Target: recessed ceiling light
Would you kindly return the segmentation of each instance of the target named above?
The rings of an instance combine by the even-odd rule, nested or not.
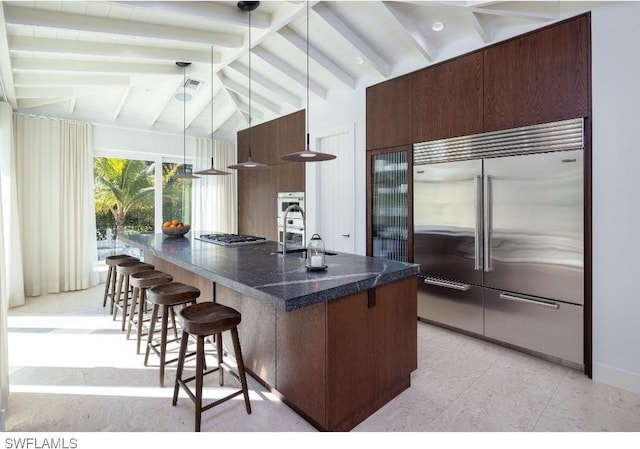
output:
[[[358,56],[354,58],[354,63],[358,65],[360,65],[364,63],[364,59],[362,57]]]
[[[432,29],[437,32],[442,31],[445,27],[444,23],[440,22],[434,22],[432,26]]]

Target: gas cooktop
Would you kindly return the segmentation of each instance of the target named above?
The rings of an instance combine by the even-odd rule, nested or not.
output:
[[[225,246],[262,243],[266,241],[266,239],[262,237],[258,237],[249,235],[239,234],[235,234],[217,233],[215,234],[203,234],[196,238],[203,241]]]

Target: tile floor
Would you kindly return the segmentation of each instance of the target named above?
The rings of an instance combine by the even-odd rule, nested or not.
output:
[[[162,389],[158,386],[157,357],[148,368],[143,365],[144,356],[136,354],[135,339],[128,340],[102,306],[103,285],[90,290],[29,298],[26,306],[10,309],[9,324],[10,403],[5,425],[8,432],[99,432],[103,431],[184,432],[193,430],[193,403],[183,394],[175,407],[171,406],[171,380]],[[640,396],[590,380],[580,372],[418,321],[418,370],[412,375],[412,386],[355,428],[352,432],[603,432],[640,432]],[[241,396],[204,413],[202,432],[315,432],[314,428],[249,377],[253,413],[247,416]],[[204,396],[210,399],[219,394],[219,389],[210,388]],[[168,368],[167,378],[172,379],[175,370]]]

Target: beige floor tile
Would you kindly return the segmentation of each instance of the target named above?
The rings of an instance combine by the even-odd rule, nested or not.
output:
[[[112,431],[189,432],[193,429],[193,404],[182,392],[176,407],[171,406],[173,367],[167,369],[165,388],[158,387],[157,358],[151,357],[148,368],[143,365],[144,355],[135,354],[135,339],[127,340],[102,304],[103,285],[86,291],[30,298],[25,306],[11,309],[9,319],[10,407],[5,423],[7,431]],[[418,368],[412,375],[412,386],[355,428],[353,432],[521,432],[591,431],[640,432],[640,395],[593,382],[580,372],[478,339],[418,321]],[[248,378],[253,412],[247,416],[242,399],[238,398],[203,413],[202,431],[219,432],[316,432],[313,427],[253,379]],[[222,394],[214,378],[204,397],[211,400]]]

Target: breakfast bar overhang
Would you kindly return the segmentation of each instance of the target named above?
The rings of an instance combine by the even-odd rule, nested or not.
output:
[[[318,272],[307,272],[301,253],[295,252],[282,256],[278,243],[269,241],[251,245],[223,246],[201,241],[192,237],[172,238],[159,234],[130,234],[123,238],[124,243],[143,249],[145,261],[173,275],[174,279],[201,288],[201,300],[212,300],[238,310],[242,315],[239,331],[245,367],[252,376],[276,393],[283,401],[318,429],[325,431],[349,431],[411,385],[411,374],[417,367],[417,281],[418,265],[343,253],[326,256],[327,270]]]

